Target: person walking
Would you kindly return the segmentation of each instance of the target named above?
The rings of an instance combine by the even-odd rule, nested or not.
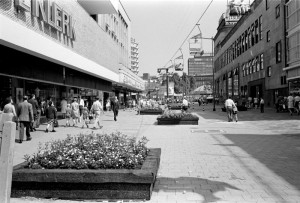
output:
[[[290,94],[287,98],[287,103],[288,109],[290,113],[291,117],[293,114],[294,102],[294,98],[291,92]]]
[[[79,97],[79,123],[81,123],[82,114],[83,112],[83,108],[85,105],[84,106],[84,101],[80,95]]]
[[[36,124],[36,128],[39,128],[40,124],[40,120],[42,112],[42,103],[40,98],[38,96],[36,99],[38,104],[37,113]]]
[[[56,116],[56,111],[57,113],[56,109],[53,104],[52,101],[49,101],[48,105],[49,103],[49,105],[46,110],[46,111],[45,115],[46,113],[47,122],[47,126],[45,132],[48,133],[49,131],[48,132],[50,125],[52,126],[52,130],[51,132],[57,132],[54,129],[54,122],[57,117]]]
[[[114,114],[114,120],[117,121],[117,119],[119,108],[119,99],[118,101],[117,96],[115,96],[113,100],[111,102],[111,107]]]
[[[233,114],[232,116],[233,112],[233,106],[235,105],[232,99],[231,100],[231,96],[229,96],[227,100],[225,102],[225,106],[227,114],[228,120],[228,122],[231,122],[233,119]]]
[[[67,104],[66,111],[66,116],[65,120],[66,118],[66,123],[65,127],[69,127],[68,126],[70,127],[70,123],[72,111],[71,106],[70,104]]]
[[[188,110],[189,104],[186,98],[186,96],[183,97],[182,105],[182,109],[186,112]]]
[[[63,97],[60,103],[61,104],[61,108],[62,118],[65,119],[66,118],[66,114],[67,102],[64,97]]]
[[[28,104],[28,98],[27,96],[23,96],[23,102],[19,103],[17,110],[17,114],[20,125],[19,134],[19,143],[22,143],[24,136],[24,128],[26,128],[26,137],[27,137],[26,141],[30,141],[32,138],[30,134],[30,123],[33,122],[33,113],[32,106],[29,102]]]
[[[38,104],[37,99],[36,101],[35,96],[36,95],[32,94],[30,100],[27,101],[32,105],[33,113],[34,118],[33,116],[34,121],[32,124],[31,122],[30,129],[31,132],[36,131],[36,127],[37,115]]]
[[[233,118],[237,123],[238,121],[238,113],[237,102],[235,102],[232,109],[233,113],[232,112],[233,116]]]
[[[3,113],[11,113],[12,115],[12,121],[16,121],[17,119],[17,115],[15,110],[15,106],[13,104],[13,99],[12,101],[11,97],[7,97],[9,98],[6,98],[6,102],[5,102],[6,104],[3,109]]]
[[[264,113],[264,99],[262,97],[260,100],[260,107],[261,113]]]
[[[97,97],[93,104],[91,108],[91,110],[94,115],[95,122],[94,125],[93,129],[97,129],[96,125],[97,126],[98,125],[100,129],[104,126],[101,126],[100,123],[100,116],[101,110],[103,113],[103,108],[99,97]]]
[[[299,110],[300,98],[299,93],[297,93],[294,99],[295,103],[294,108],[296,111],[298,116],[299,114]]]
[[[73,126],[77,125],[77,124],[79,120],[80,115],[79,108],[79,103],[78,105],[77,100],[76,96],[73,100],[72,104],[71,105],[72,112],[71,116],[73,120]]]
[[[86,127],[89,128],[88,124],[89,122],[88,118],[89,112],[87,105],[83,107],[82,114],[82,122],[83,120],[82,130],[84,127],[84,125],[88,126]]]

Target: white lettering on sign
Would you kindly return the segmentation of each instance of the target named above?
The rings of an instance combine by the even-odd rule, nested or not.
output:
[[[20,9],[22,9],[28,12],[31,12],[32,15],[38,18],[42,21],[48,24],[72,40],[76,40],[75,27],[75,19],[74,21],[71,15],[70,15],[60,7],[54,2],[51,3],[51,0],[15,0],[15,6]]]

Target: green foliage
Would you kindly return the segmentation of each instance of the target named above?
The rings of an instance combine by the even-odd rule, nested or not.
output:
[[[72,136],[68,135],[66,139],[47,142],[43,147],[40,143],[37,153],[32,155],[32,157],[25,155],[25,159],[28,163],[28,168],[35,169],[134,169],[141,165],[144,161],[149,151],[145,146],[148,140],[144,137],[137,141],[136,138],[130,137],[119,132],[115,133],[107,134],[80,134],[76,136]]]

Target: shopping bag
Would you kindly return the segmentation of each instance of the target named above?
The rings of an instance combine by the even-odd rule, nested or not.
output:
[[[54,119],[53,123],[54,127],[59,127],[59,125],[57,119]]]

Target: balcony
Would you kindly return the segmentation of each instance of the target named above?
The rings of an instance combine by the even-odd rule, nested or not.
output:
[[[116,14],[118,13],[118,9],[119,1],[117,0],[78,0],[78,2],[90,15],[101,14]]]

